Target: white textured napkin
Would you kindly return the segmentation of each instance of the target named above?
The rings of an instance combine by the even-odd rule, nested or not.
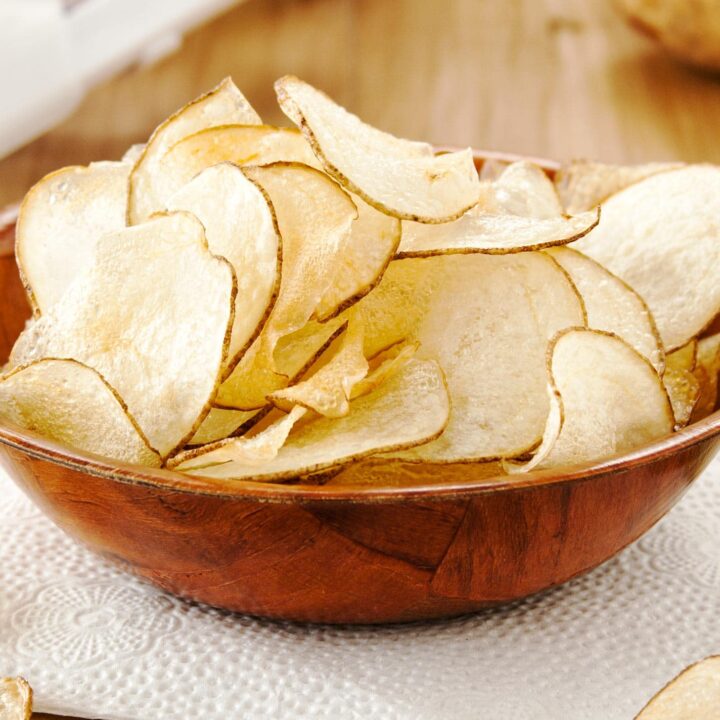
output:
[[[663,522],[637,543],[594,572],[565,586],[508,607],[450,621],[377,628],[304,626],[251,619],[180,601],[116,570],[65,536],[37,511],[0,471],[0,675],[23,674],[35,688],[37,710],[113,720],[264,719],[461,720],[630,720],[649,697],[685,665],[720,650],[720,462],[716,461]]]

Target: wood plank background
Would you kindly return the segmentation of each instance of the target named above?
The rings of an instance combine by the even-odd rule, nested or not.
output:
[[[134,69],[91,93],[73,117],[61,126],[0,163],[0,205],[19,198],[33,181],[61,165],[118,157],[129,144],[143,140],[159,120],[230,73],[268,122],[284,122],[274,103],[272,80],[285,73],[294,73],[323,88],[372,123],[396,133],[441,144],[469,145],[563,159],[580,156],[622,162],[667,159],[720,161],[720,144],[715,140],[720,122],[720,82],[676,64],[626,26],[609,1],[589,0],[250,0],[190,35],[181,52],[149,68]]]
[[[0,162],[0,206],[20,198],[32,183],[58,166],[119,157],[129,144],[143,141],[155,125],[176,108],[230,74],[268,123],[285,122],[274,102],[273,79],[291,72],[321,87],[372,124],[397,134],[438,143],[516,152],[558,159],[586,157],[618,162],[677,159],[720,162],[720,80],[677,65],[627,27],[607,0],[250,0],[188,36],[182,51],[151,67],[133,69],[91,93],[72,117],[52,132]]]

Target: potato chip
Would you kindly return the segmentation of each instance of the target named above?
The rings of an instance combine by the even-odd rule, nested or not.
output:
[[[502,469],[509,474],[516,474],[528,472],[536,468],[541,467],[552,451],[561,432],[565,418],[563,401],[559,393],[553,384],[549,383],[547,387],[547,391],[549,402],[549,408],[546,423],[541,442],[529,460],[519,460],[505,459],[501,460]]]
[[[168,198],[201,171],[218,163],[229,162],[240,166],[251,165],[263,165],[281,161],[298,162],[315,167],[320,167],[317,159],[301,133],[296,128],[281,128],[265,125],[221,125],[207,128],[184,138],[168,149],[158,163],[154,179],[158,196]]]
[[[280,283],[281,257],[281,241],[273,207],[264,191],[244,175],[241,169],[231,163],[221,163],[203,170],[168,201],[168,210],[187,210],[197,217],[203,225],[210,252],[228,259],[235,270],[238,286],[235,302],[235,317],[231,337],[225,374],[229,374],[259,332],[274,303]]]
[[[163,209],[165,200],[168,196],[163,197],[162,188],[155,188],[158,166],[167,151],[182,139],[199,131],[211,127],[230,124],[256,125],[261,123],[260,119],[230,78],[226,78],[212,90],[184,106],[157,127],[136,162],[130,175],[127,214],[128,224],[135,224],[148,218],[152,213]],[[163,175],[158,176],[162,182]]]
[[[263,407],[268,403],[267,396],[273,392],[286,387],[306,373],[342,331],[347,323],[347,317],[339,316],[325,323],[310,322],[300,330],[286,336],[278,342],[274,355],[277,371],[271,370],[267,362],[259,362],[258,355],[260,346],[256,341],[243,357],[233,373],[220,389],[214,405],[219,408],[236,409],[234,405],[225,406],[226,397],[246,411],[256,410]],[[247,381],[252,374],[252,382]]]
[[[289,413],[269,426],[261,432],[251,437],[237,437],[224,439],[217,442],[180,453],[168,462],[168,467],[186,471],[231,462],[249,466],[261,466],[275,459],[295,424],[307,413],[307,408],[297,405]]]
[[[437,155],[429,144],[400,139],[369,126],[334,102],[323,93],[295,77],[286,76],[276,82],[275,87],[281,109],[302,131],[326,171],[344,187],[380,211],[398,218],[432,223],[453,220],[475,205],[478,199],[479,182],[471,150]]]
[[[131,168],[137,161],[145,150],[146,144],[144,143],[137,143],[130,146],[123,155],[121,159],[121,162],[130,164]]]
[[[374,367],[365,378],[356,383],[352,388],[350,396],[351,400],[371,392],[399,371],[416,355],[420,343],[399,343],[388,350],[378,354],[373,360]]]
[[[364,342],[364,333],[362,324],[351,317],[339,348],[329,362],[315,372],[307,379],[299,383],[271,393],[268,398],[275,406],[289,413],[297,404],[327,417],[341,417],[349,413],[351,393],[355,385],[368,375],[369,365],[363,352]]]
[[[609,333],[581,328],[570,328],[558,334],[551,344],[548,359],[549,393],[557,398],[556,406],[550,414],[541,447],[529,463],[522,465],[507,463],[509,472],[569,465],[600,459],[630,450],[673,431],[674,417],[669,400],[659,376],[648,360],[623,340]]]
[[[421,259],[394,260],[378,287],[356,305],[366,329],[365,355],[369,357],[403,339],[420,343],[418,357],[437,359],[446,374],[453,409],[447,428],[440,439],[396,456],[405,460],[439,462],[494,459],[521,455],[533,449],[540,442],[548,412],[546,361],[547,342],[562,328],[584,324],[584,307],[575,289],[558,264],[542,253],[521,253],[503,256],[473,255],[442,255]]]
[[[556,218],[563,215],[563,210],[553,183],[545,172],[538,166],[528,161],[521,160],[509,164],[488,187],[489,193],[481,193],[481,204],[486,202],[488,211],[495,211],[518,216],[540,219]]]
[[[242,170],[267,192],[275,209],[283,245],[282,275],[278,298],[260,335],[243,359],[223,384],[218,395],[217,404],[224,407],[250,410],[263,405],[267,394],[286,385],[277,385],[273,376],[281,372],[275,347],[282,338],[302,329],[310,319],[327,290],[357,211],[349,196],[324,174],[305,165],[279,163],[260,167],[249,167]]]
[[[581,253],[570,248],[560,247],[546,251],[569,274],[585,303],[589,328],[612,332],[627,342],[650,361],[658,372],[663,372],[665,362],[662,344],[653,317],[643,299],[629,286],[597,263]]]
[[[697,362],[693,372],[699,384],[699,395],[691,416],[691,421],[695,421],[703,418],[712,413],[716,408],[718,395],[718,377],[720,373],[720,333],[700,339],[698,345]]]
[[[689,421],[700,395],[700,385],[698,380],[691,371],[680,368],[667,368],[662,377],[664,385],[671,402],[675,419],[675,429],[686,426]]]
[[[32,717],[33,695],[32,689],[26,680],[21,677],[5,677],[0,679],[0,718],[3,720],[28,720]]]
[[[317,319],[323,322],[334,316],[362,298],[378,283],[397,250],[401,239],[401,222],[397,219],[380,213],[357,196],[351,197],[358,210],[358,217],[354,222],[336,261],[332,281],[321,300],[315,312]]]
[[[686,668],[652,698],[637,716],[635,720],[717,720],[720,706],[720,656],[711,656]]]
[[[115,390],[94,370],[73,360],[46,359],[16,368],[0,379],[0,417],[47,437],[79,449],[125,462],[158,467],[161,459],[151,448],[136,422]]]
[[[504,254],[538,249],[573,242],[592,230],[600,220],[598,210],[571,217],[564,216],[552,183],[541,169],[527,162],[517,162],[510,164],[494,182],[482,182],[479,203],[458,219],[449,223],[432,225],[410,222],[403,222],[403,232],[398,257],[418,257],[444,253],[469,253]]]
[[[689,342],[670,353],[666,357],[666,365],[667,369],[692,371],[695,369],[698,353],[698,341],[693,337]]]
[[[218,408],[212,408],[188,443],[195,446],[209,444],[236,434],[244,426],[252,423],[259,416],[260,410],[247,411],[233,410]]]
[[[45,176],[26,195],[20,209],[16,232],[16,254],[19,271],[34,313],[38,315],[50,309],[59,299],[76,276],[92,263],[95,244],[103,234],[124,228],[125,222],[130,164],[118,162],[97,162],[85,167],[67,167]]]
[[[596,207],[613,195],[636,183],[659,173],[683,167],[683,163],[650,163],[642,165],[627,166],[611,165],[588,161],[574,161],[563,166],[555,176],[556,187],[565,211],[571,214],[577,214]]]
[[[717,277],[720,258],[720,168],[711,166],[690,166],[657,174],[613,196],[602,206],[602,222],[574,247],[599,262],[634,288],[647,303],[654,317],[667,353],[677,349],[701,332],[720,311],[720,284]]]
[[[320,416],[296,427],[291,433],[275,459],[261,466],[231,462],[204,468],[191,470],[192,474],[206,477],[274,481],[291,478],[343,464],[379,452],[408,447],[431,440],[441,433],[448,419],[450,404],[442,372],[437,362],[412,360],[403,369],[374,391],[353,401],[348,415],[340,418],[327,418]]]
[[[95,264],[84,275],[80,275],[51,311],[35,321],[21,335],[12,351],[11,360],[15,366],[47,357],[74,358],[97,370],[119,392],[153,448],[165,457],[191,437],[203,419],[216,392],[226,355],[232,326],[236,284],[234,272],[227,260],[210,254],[200,222],[189,213],[181,212],[158,216],[145,223],[103,236],[96,245]]]

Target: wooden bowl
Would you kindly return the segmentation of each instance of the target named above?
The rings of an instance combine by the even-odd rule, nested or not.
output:
[[[124,465],[70,449],[23,430],[0,424],[0,458],[11,476],[59,526],[97,552],[172,593],[231,610],[284,619],[336,623],[371,623],[405,621],[455,615],[519,598],[564,582],[602,563],[644,533],[670,509],[719,448],[720,412],[630,454],[583,467],[530,473],[522,477],[492,477],[487,465],[399,466],[367,461],[337,473],[326,486],[329,474],[287,485],[205,480],[167,471]],[[30,313],[12,255],[12,226],[0,235],[0,358],[5,358]],[[478,156],[478,166],[491,155]]]

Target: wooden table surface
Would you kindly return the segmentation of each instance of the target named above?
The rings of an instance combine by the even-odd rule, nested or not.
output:
[[[132,143],[143,141],[154,126],[176,108],[230,74],[268,123],[284,122],[274,102],[273,79],[291,72],[321,87],[372,124],[401,135],[438,143],[508,151],[559,159],[589,157],[617,163],[675,159],[720,162],[720,80],[677,65],[627,27],[608,0],[257,0],[249,1],[188,36],[182,50],[154,66],[133,69],[90,93],[76,113],[60,127],[0,162],[0,205],[19,199],[36,179],[59,166],[117,157]]]

